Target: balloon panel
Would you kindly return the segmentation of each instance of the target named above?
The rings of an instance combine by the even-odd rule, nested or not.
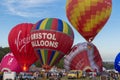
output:
[[[66,9],[66,14],[68,19],[71,23],[82,36],[88,41],[92,41],[94,38],[99,32],[103,27],[108,20],[110,16],[112,8],[112,0],[67,0]]]
[[[83,69],[83,71],[85,66],[90,66],[89,59],[88,58],[83,58],[83,56],[86,56],[87,57],[87,51],[81,51],[80,53],[75,56],[74,57],[72,61],[71,59],[71,63],[74,63],[74,65],[70,65],[71,69],[76,70]],[[80,55],[79,56],[79,54],[80,54]]]
[[[70,38],[72,37],[66,35],[66,34],[61,33],[59,32],[48,30],[40,30],[38,31],[32,32],[31,35],[31,43],[34,48],[47,49],[56,50],[64,53],[65,55],[67,53],[71,46],[72,46],[73,41],[74,40]],[[68,47],[69,45],[70,47]]]
[[[8,38],[10,48],[13,53],[21,66],[22,66],[22,69],[25,70],[25,69],[28,70],[29,66],[33,64],[37,59],[37,57],[31,44],[30,33],[31,30],[33,26],[33,24],[29,23],[23,23],[19,24],[14,27],[13,28],[10,32]],[[33,59],[30,59],[31,58]]]

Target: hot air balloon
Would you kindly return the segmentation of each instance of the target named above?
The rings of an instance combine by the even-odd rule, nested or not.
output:
[[[0,71],[2,72],[6,71],[9,72],[14,71],[18,73],[22,71],[22,70],[19,64],[18,63],[18,62],[14,56],[12,52],[8,53],[2,58],[2,59],[0,67]]]
[[[33,24],[31,23],[23,23],[19,24],[12,28],[12,29],[9,34],[8,39],[10,48],[13,53],[15,57],[18,61],[21,66],[23,71],[28,71],[29,67],[37,60],[38,60],[38,59],[33,48],[31,44],[30,33],[31,29],[33,26]]]
[[[101,72],[102,70],[102,59],[100,55],[98,50],[94,44],[85,42],[83,43],[79,43],[74,46],[73,47],[69,54],[66,56],[65,57],[64,62],[64,66],[66,70],[82,70],[88,72],[88,71],[92,71]]]
[[[84,38],[85,39],[89,42],[91,42],[94,38],[104,26],[105,24],[108,20],[110,16],[112,8],[112,0],[67,0],[66,9],[66,14],[68,19],[73,26]]]
[[[65,55],[66,55],[69,50],[70,50],[74,40],[73,41],[74,37],[74,36],[72,28],[64,21],[57,18],[47,18],[43,19],[37,22],[31,31],[31,43],[34,48],[34,49],[36,52],[40,60],[41,65],[42,65],[45,70],[48,70],[55,64]]]
[[[114,65],[116,71],[120,72],[120,54],[119,52],[115,58]]]

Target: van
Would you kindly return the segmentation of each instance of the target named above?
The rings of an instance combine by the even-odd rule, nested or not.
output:
[[[68,79],[79,79],[82,75],[82,71],[80,70],[73,70],[69,71],[67,75]]]
[[[15,80],[16,78],[16,72],[4,72],[3,75],[3,80]]]
[[[78,76],[77,77],[78,79],[82,77],[83,75],[83,71],[81,70],[77,70]]]
[[[20,75],[22,79],[29,80],[35,80],[35,76],[34,78],[33,73],[29,72],[20,72],[19,75],[19,77]]]

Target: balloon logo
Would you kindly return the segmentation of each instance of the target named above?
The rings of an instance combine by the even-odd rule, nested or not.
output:
[[[109,18],[111,13],[112,7],[112,1],[110,0],[67,0],[66,9],[66,14],[68,19],[71,23],[76,29],[84,38],[85,39],[89,42],[91,42],[94,38],[104,26],[107,21]]]
[[[71,27],[65,22],[59,19],[55,18],[46,18],[41,20],[36,23],[31,31],[31,43],[37,54],[44,69],[48,70],[55,64],[70,50],[73,43],[74,37],[73,31]]]
[[[8,38],[10,48],[18,62],[21,66],[23,71],[27,71],[29,69],[29,65],[30,66],[38,59],[33,48],[31,44],[30,33],[31,30],[33,26],[33,24],[29,23],[23,23],[16,25],[10,32]],[[30,59],[31,58],[33,59]]]

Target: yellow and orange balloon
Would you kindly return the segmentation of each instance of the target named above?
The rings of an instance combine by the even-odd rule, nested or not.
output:
[[[80,34],[89,42],[91,42],[95,37],[98,33],[104,26],[108,20],[111,14],[112,8],[112,0],[67,0],[66,9],[66,14],[68,19],[73,26],[74,27],[75,27]]]

